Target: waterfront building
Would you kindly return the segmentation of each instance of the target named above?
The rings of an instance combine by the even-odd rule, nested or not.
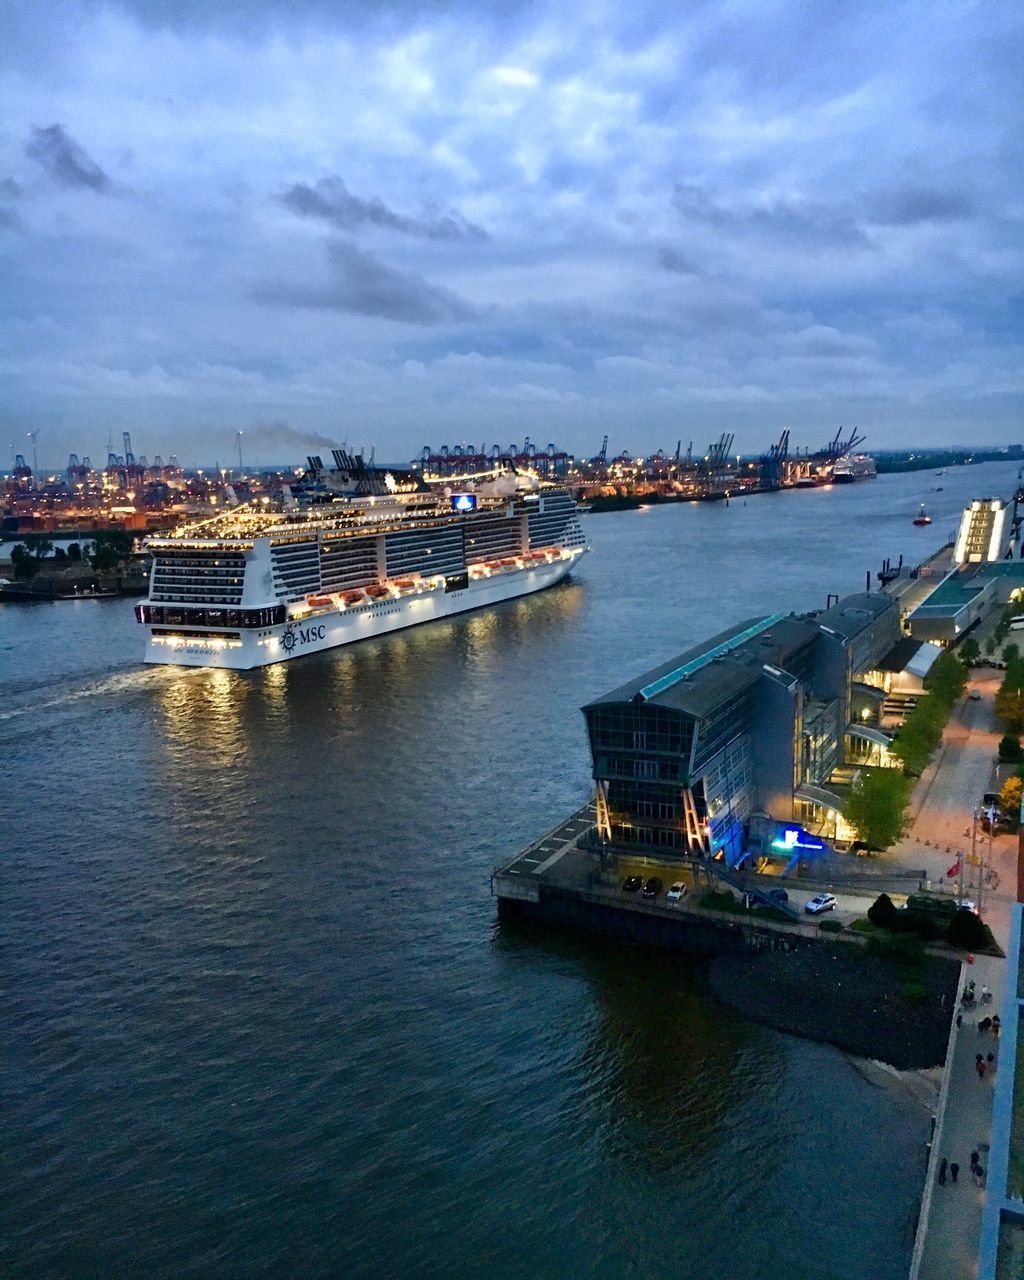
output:
[[[931,592],[910,611],[906,624],[912,638],[945,646],[954,644],[996,607],[1024,600],[1024,562],[1014,559],[1017,536],[1016,504],[1007,504],[999,499],[974,499],[963,511],[950,558],[946,563],[952,566]]]
[[[954,564],[959,565],[988,563],[1000,561],[1011,555],[1013,512],[1002,499],[974,499],[963,512],[954,547]]]
[[[769,856],[780,825],[796,822],[833,837],[846,835],[840,824],[841,798],[828,787],[831,777],[853,759],[886,764],[888,739],[878,726],[885,693],[873,680],[900,639],[897,602],[883,593],[863,593],[844,599],[818,615],[774,615],[746,620],[584,706],[596,789],[599,839],[611,850],[674,858],[721,858],[732,867],[753,851]]]

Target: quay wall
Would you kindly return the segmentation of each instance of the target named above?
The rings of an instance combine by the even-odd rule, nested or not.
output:
[[[574,889],[561,889],[556,886],[538,885],[536,895],[506,897],[497,885],[499,914],[504,918],[519,918],[708,958],[729,955],[744,955],[773,951],[793,951],[799,948],[836,944],[835,934],[821,934],[816,925],[782,925],[689,910],[671,914],[651,909],[641,910],[603,901]],[[844,941],[858,946],[860,939],[850,937]]]

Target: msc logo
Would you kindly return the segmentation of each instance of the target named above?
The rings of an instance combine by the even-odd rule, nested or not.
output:
[[[321,624],[296,629],[293,625],[289,626],[282,636],[282,645],[287,653],[291,653],[297,644],[306,644],[325,639],[326,635],[326,626]]]
[[[451,494],[451,500],[452,508],[457,512],[467,512],[475,510],[477,500],[475,494],[467,493]]]

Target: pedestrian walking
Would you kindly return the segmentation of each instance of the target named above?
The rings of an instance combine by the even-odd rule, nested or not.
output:
[[[949,1171],[952,1182],[956,1184],[958,1180],[958,1175],[960,1167],[958,1163],[954,1162],[949,1165]]]
[[[973,1174],[979,1162],[979,1153],[975,1150],[971,1152],[970,1159],[970,1172]]]
[[[941,1161],[938,1173],[938,1181],[939,1185],[945,1185],[948,1160],[944,1157]]]
[[[977,1186],[982,1187],[985,1185],[985,1170],[979,1163],[975,1167],[973,1174],[974,1181]]]
[[[956,1026],[959,1030],[962,1024],[962,1014],[958,1012],[956,1016]]]
[[[988,1003],[992,1000],[992,993],[986,986],[982,986],[981,1001],[984,1005]]]
[[[1001,1027],[1001,1021],[998,1014],[992,1018],[991,1023],[992,1030],[996,1038],[998,1039]]]
[[[978,1061],[976,1063],[976,1067],[979,1079],[983,1080],[986,1072],[986,1063],[984,1059],[979,1057]]]
[[[979,1034],[988,1032],[992,1025],[992,1018],[987,1017],[978,1021],[978,1027]]]
[[[986,1059],[989,1071],[994,1071],[996,1063],[995,1053],[989,1052]]]

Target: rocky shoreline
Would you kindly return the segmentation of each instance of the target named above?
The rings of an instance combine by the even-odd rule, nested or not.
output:
[[[821,947],[749,956],[722,956],[709,962],[708,982],[715,998],[752,1020],[795,1035],[829,1043],[849,1053],[884,1062],[902,1071],[938,1066],[944,1061],[957,990],[959,964],[953,960],[930,958],[923,967],[910,973],[890,960],[860,952],[848,952]],[[921,985],[923,998],[909,1000],[903,988],[909,982]]]

